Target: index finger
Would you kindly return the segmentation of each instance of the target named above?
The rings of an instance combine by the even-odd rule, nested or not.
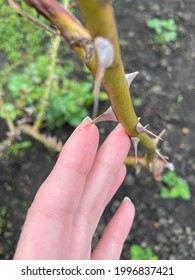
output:
[[[63,212],[75,212],[80,201],[84,185],[88,174],[92,165],[97,151],[99,139],[99,132],[97,128],[94,124],[86,125],[91,123],[91,118],[86,118],[75,130],[67,141],[62,150],[54,168],[51,173],[43,184],[37,196],[41,196],[41,205],[50,209],[53,209],[53,211],[60,210],[61,206]]]

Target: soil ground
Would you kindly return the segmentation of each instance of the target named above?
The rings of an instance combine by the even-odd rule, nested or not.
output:
[[[142,170],[138,176],[133,168],[128,167],[128,173],[123,184],[106,209],[94,238],[94,244],[98,241],[104,228],[116,210],[124,196],[129,196],[136,205],[136,215],[132,230],[125,243],[121,259],[129,259],[129,249],[132,244],[138,244],[144,247],[151,246],[160,259],[195,259],[195,184],[194,180],[195,164],[195,146],[194,142],[195,130],[194,122],[195,118],[195,82],[195,8],[194,1],[178,0],[171,1],[167,0],[142,0],[138,1],[132,0],[115,0],[114,5],[117,19],[123,58],[126,72],[138,71],[141,73],[136,78],[131,88],[132,96],[143,100],[141,106],[135,107],[137,114],[141,117],[144,124],[149,123],[152,131],[159,133],[164,127],[166,131],[165,139],[162,144],[162,152],[170,157],[178,174],[187,180],[193,197],[188,201],[181,199],[174,199],[163,200],[160,196],[161,183],[156,182],[146,170]],[[21,152],[17,155],[0,161],[0,207],[4,209],[4,217],[1,221],[0,244],[0,259],[12,259],[14,251],[27,210],[30,205],[37,190],[49,173],[57,159],[57,154],[50,152],[39,143],[33,142],[32,148]],[[156,17],[163,19],[173,18],[177,24],[178,36],[176,41],[161,47],[154,42],[154,32],[147,27],[146,20]],[[69,126],[65,126],[52,132],[64,141],[68,138],[72,130]],[[101,134],[103,140],[112,128],[110,124],[99,125]],[[1,139],[5,137],[6,125],[1,121],[0,130]],[[182,132],[183,127],[187,127],[190,131],[187,135]],[[101,110],[107,105],[103,104]]]

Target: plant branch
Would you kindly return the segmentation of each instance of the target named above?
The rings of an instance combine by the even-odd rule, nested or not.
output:
[[[125,75],[123,64],[121,58],[117,29],[113,9],[109,1],[105,0],[90,0],[92,1],[79,0],[79,5],[84,17],[85,21],[93,39],[97,36],[101,36],[108,39],[112,44],[114,48],[115,52],[114,62],[111,67],[107,69],[103,81],[104,86],[108,92],[111,102],[113,110],[116,116],[119,121],[123,125],[127,132],[131,136],[135,136],[140,138],[140,144],[146,149],[147,153],[146,157],[148,162],[152,162],[155,158],[155,154],[156,144],[149,136],[144,133],[137,133],[135,129],[138,119],[136,115],[132,104],[131,97],[128,84]]]
[[[55,35],[59,35],[59,33],[55,30],[51,28],[43,23],[39,21],[35,18],[22,9],[20,5],[13,0],[6,0],[9,2],[10,6],[11,6],[19,13],[27,18],[31,21],[36,25],[47,31],[48,31],[53,34]]]
[[[15,131],[15,126],[10,116],[8,110],[7,112],[6,107],[5,105],[2,97],[2,93],[0,93],[0,107],[4,115],[4,117],[6,121],[8,127],[10,131],[10,132],[14,133]]]
[[[69,47],[73,50],[79,55],[81,59],[85,60],[89,60],[92,54],[93,50],[93,46],[90,33],[86,30],[83,26],[68,10],[63,7],[57,2],[53,0],[39,0],[41,1],[33,0],[24,0],[27,4],[34,8],[54,25],[59,31],[61,35],[66,41],[69,45]]]
[[[9,148],[16,138],[18,136],[15,134],[11,134],[13,135],[8,136],[6,139],[1,142],[0,143],[0,158],[3,157],[3,154],[6,149]]]
[[[18,125],[15,129],[14,133],[11,134],[13,135],[10,135],[4,140],[0,143],[0,159],[3,155],[3,152],[12,145],[12,144],[18,136],[19,135],[22,133],[27,135],[40,142],[46,146],[48,148],[55,150],[56,152],[60,152],[63,146],[62,142],[57,140],[57,139],[58,138],[45,135],[36,130],[35,128],[30,125]]]
[[[48,103],[48,98],[52,88],[53,78],[54,80],[55,69],[57,58],[58,51],[61,39],[59,38],[61,37],[55,37],[52,41],[51,58],[50,71],[48,79],[46,83],[47,86],[46,87],[45,92],[42,98],[41,99],[41,106],[39,111],[35,122],[33,126],[35,129],[39,129],[41,126],[46,110]]]
[[[63,146],[61,142],[58,142],[56,137],[51,137],[43,134],[38,131],[31,126],[29,125],[20,125],[22,126],[18,126],[18,130],[23,133],[28,135],[40,142],[44,144],[46,147],[51,148],[58,152],[61,151],[62,147]]]

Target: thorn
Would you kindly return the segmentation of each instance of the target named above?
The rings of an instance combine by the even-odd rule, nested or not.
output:
[[[136,163],[137,165],[137,158],[138,144],[140,141],[141,140],[137,137],[131,137],[131,138],[133,144],[135,156]]]
[[[106,111],[95,119],[92,121],[96,123],[98,122],[107,121],[113,121],[118,122],[118,121],[113,111],[111,105]]]
[[[170,171],[174,171],[175,169],[174,164],[170,162],[167,162],[166,168],[167,167]]]
[[[163,136],[166,131],[166,129],[163,129],[158,136],[160,137]]]
[[[125,74],[125,76],[127,80],[129,86],[129,88],[132,82],[139,72],[137,70],[136,72]]]
[[[92,119],[95,119],[97,117],[99,104],[99,90],[98,88],[98,92],[96,95],[95,90],[95,89],[97,85],[97,83],[94,87],[94,96],[95,94],[94,98],[93,107],[92,115]]]
[[[113,121],[118,122],[118,121],[113,111],[111,105],[106,111],[93,120],[92,121],[91,123],[87,125],[87,126],[92,124],[92,123],[96,123],[106,121]]]
[[[153,170],[153,164],[151,162],[148,164],[149,170],[152,174]]]
[[[152,132],[146,129],[147,128],[149,124],[148,124],[145,126],[143,126],[139,121],[136,126],[136,131],[139,133],[145,133],[150,135],[160,140],[164,140],[162,138],[156,135]]]
[[[114,58],[114,49],[112,43],[107,39],[103,37],[98,37],[100,36],[96,37],[94,41],[94,45],[96,50],[98,61],[97,71],[96,74],[94,87],[93,91],[94,97],[93,116],[94,119],[97,116],[99,101],[98,97],[99,95],[100,88],[103,78],[105,74],[106,68],[110,67],[112,65]]]
[[[114,58],[114,49],[112,43],[107,39],[99,36],[95,38],[94,43],[95,48],[97,53],[98,59],[98,63],[102,65],[103,64],[105,68],[107,68],[111,66],[113,62]]]
[[[136,165],[135,168],[135,172],[137,177],[140,173],[141,171],[141,166],[140,165]]]
[[[166,163],[168,163],[168,161],[166,160],[170,159],[166,156],[162,155],[158,149],[156,149],[155,152],[157,155],[158,156]]]
[[[13,137],[15,135],[14,131],[8,131],[5,133],[7,137]]]
[[[160,137],[161,140],[161,138],[164,134],[166,131],[167,130],[163,129],[158,136],[159,138],[156,138],[155,140],[158,145],[159,139]]]
[[[150,125],[148,124],[143,127],[145,129]]]

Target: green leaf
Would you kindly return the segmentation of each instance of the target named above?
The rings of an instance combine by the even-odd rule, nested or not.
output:
[[[172,31],[176,31],[177,29],[177,27],[175,23],[174,19],[169,19],[165,20],[162,20],[161,25],[166,29]]]
[[[191,194],[189,188],[189,187],[186,181],[178,176],[177,175],[175,172],[170,172],[172,171],[168,172],[162,176],[162,182],[168,187],[162,187],[161,190],[160,194],[162,198],[176,198],[180,197],[186,200],[188,200],[191,198]]]
[[[151,28],[155,30],[157,34],[160,34],[162,31],[162,27],[161,20],[160,20],[156,18],[152,18],[154,19],[150,19],[147,21],[147,25],[150,29]]]
[[[132,261],[133,260],[139,260],[143,258],[144,251],[143,250],[139,245],[132,245],[130,249],[130,253]]]
[[[175,172],[170,171],[166,173],[162,176],[162,182],[166,183],[167,185],[171,187],[175,186],[175,185],[177,182],[177,176]]]
[[[32,146],[32,142],[27,140],[22,142],[17,146],[21,149],[26,149],[31,147]]]
[[[15,120],[17,116],[17,111],[12,103],[5,103],[4,106],[4,108],[9,115],[9,117],[12,119],[10,120]],[[5,118],[4,111],[2,110],[0,110],[0,116],[1,118]]]
[[[163,187],[162,186],[160,194],[161,198],[168,199],[166,198],[170,198],[171,195],[169,190],[167,188]]]
[[[189,188],[189,187],[186,182],[186,181],[180,178],[178,178],[177,186],[179,189],[180,195],[183,199],[188,200],[191,198],[191,194]]]
[[[16,98],[20,96],[20,92],[22,88],[23,89],[27,90],[28,88],[28,84],[26,84],[26,83],[23,76],[20,74],[15,74],[13,75],[12,75],[8,83],[8,88],[9,90],[12,94],[14,98]]]
[[[32,146],[32,142],[27,140],[25,141],[24,141],[20,143],[14,143],[5,150],[4,153],[5,156],[18,155],[19,151],[25,149],[26,149]]]
[[[158,256],[154,255],[154,253],[151,247],[146,247],[144,250],[141,246],[134,244],[130,247],[130,259],[133,260],[152,260],[150,259],[157,260],[158,258]]]

